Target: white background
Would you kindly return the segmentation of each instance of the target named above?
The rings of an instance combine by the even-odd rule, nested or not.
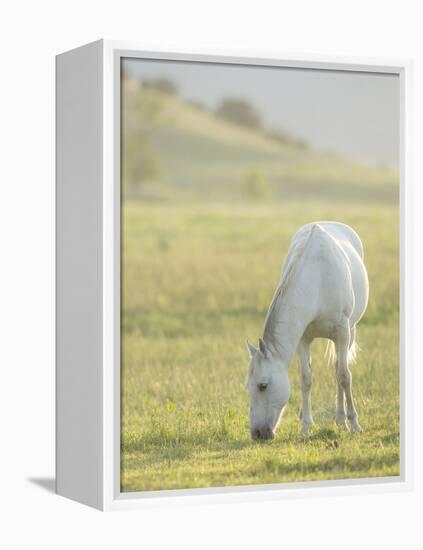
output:
[[[81,1],[16,1],[2,4],[0,25],[1,49],[1,92],[0,233],[1,239],[0,416],[1,420],[0,541],[1,548],[141,548],[300,548],[312,547],[333,548],[421,548],[423,491],[422,470],[422,405],[416,391],[416,459],[415,490],[409,493],[287,500],[271,502],[171,508],[103,514],[58,497],[43,487],[54,474],[54,54],[102,37],[140,42],[149,47],[163,44],[183,48],[208,47],[256,50],[265,57],[267,51],[414,58],[414,141],[415,281],[422,281],[420,237],[423,225],[421,179],[423,71],[423,41],[418,1],[306,0],[277,1],[217,0]],[[419,355],[421,292],[415,284],[415,385],[421,389],[423,380]]]

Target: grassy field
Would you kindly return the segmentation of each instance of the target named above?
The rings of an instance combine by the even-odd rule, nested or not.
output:
[[[304,202],[297,200],[275,204],[212,205],[205,202],[181,205],[126,200],[123,210],[122,392],[121,486],[123,491],[135,491],[363,477],[399,475],[399,334],[398,207],[390,203]],[[247,361],[246,338],[256,343],[261,334],[266,312],[279,279],[280,267],[293,233],[304,223],[321,219],[335,219],[352,225],[363,239],[370,282],[370,304],[358,328],[358,343],[361,349],[353,369],[353,389],[363,433],[353,435],[334,426],[335,386],[333,367],[326,365],[323,341],[316,342],[312,349],[314,379],[313,404],[315,425],[310,437],[304,439],[299,432],[299,391],[296,364],[290,367],[292,395],[276,439],[272,442],[256,443],[251,440],[248,428],[248,407],[246,385]]]

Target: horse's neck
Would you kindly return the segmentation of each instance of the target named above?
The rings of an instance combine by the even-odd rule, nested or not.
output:
[[[308,289],[303,293],[297,284],[295,289],[292,287],[286,290],[280,298],[280,302],[277,306],[272,326],[267,332],[265,327],[265,339],[272,349],[274,355],[285,364],[289,365],[300,341],[313,316],[310,301],[306,299]],[[299,304],[298,296],[305,296]]]

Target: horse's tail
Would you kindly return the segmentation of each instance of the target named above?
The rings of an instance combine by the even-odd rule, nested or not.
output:
[[[335,345],[333,341],[328,339],[327,343],[326,352],[325,350],[325,355],[328,360],[330,364],[335,364],[336,360],[336,354]]]
[[[328,340],[325,354],[330,364],[335,364],[336,360],[336,351],[334,341]],[[359,349],[355,339],[351,343],[349,348],[347,357],[348,363],[352,363],[356,361],[357,353]]]

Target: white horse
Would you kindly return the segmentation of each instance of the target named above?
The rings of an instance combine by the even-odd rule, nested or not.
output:
[[[326,338],[330,340],[332,355],[336,362],[337,400],[336,423],[342,427],[348,418],[351,432],[361,431],[352,395],[352,379],[348,364],[355,355],[356,325],[366,310],[368,299],[368,277],[363,261],[363,246],[357,234],[347,225],[335,222],[319,222],[305,225],[294,236],[282,269],[281,279],[266,316],[263,338],[259,339],[259,349],[247,342],[250,359],[248,375],[248,388],[250,400],[250,428],[253,439],[273,439],[282,414],[290,396],[288,371],[293,355],[297,350],[302,398],[300,417],[302,434],[307,435],[313,422],[311,404],[312,373],[310,363],[310,345],[314,338]]]

